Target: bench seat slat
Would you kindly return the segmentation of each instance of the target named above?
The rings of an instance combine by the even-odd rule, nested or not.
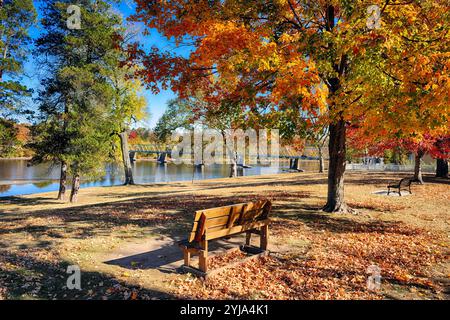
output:
[[[228,227],[227,223],[225,223],[223,224],[212,226],[207,228],[207,232],[213,232],[225,229],[228,229],[237,225],[234,225],[230,227]],[[192,233],[195,237],[195,232],[191,232],[191,235]]]
[[[243,219],[239,220],[239,218],[234,220],[232,224],[228,226],[228,224],[230,217],[229,215],[223,216],[217,218],[209,219],[206,220],[206,228],[208,231],[212,230],[216,231],[216,229],[222,229],[232,227],[238,224],[248,223],[259,220],[257,219],[262,215],[262,210],[258,210],[261,211],[255,214],[254,215],[251,211],[250,214],[246,214]],[[197,230],[197,229],[199,222],[194,222],[193,229],[193,230]],[[255,212],[257,211],[252,211]]]
[[[210,240],[219,238],[234,234],[241,233],[245,231],[264,226],[264,225],[268,225],[270,221],[269,219],[265,219],[265,220],[258,221],[253,223],[235,226],[230,228],[216,231],[208,232],[206,233],[205,240]]]
[[[227,214],[217,215],[216,217],[216,215],[213,217],[209,217],[207,214],[206,217],[207,221],[212,220],[220,219],[225,218],[231,216],[228,213]],[[195,220],[194,223],[199,221],[199,219],[197,220]]]
[[[246,204],[236,204],[238,205],[227,206],[197,211],[203,213],[206,215],[207,219],[210,219],[219,217],[227,215],[230,215],[230,211],[235,212],[240,212],[242,209]],[[196,220],[194,221],[198,221],[199,217],[196,216]]]
[[[211,219],[207,219],[206,222],[206,227],[207,229],[212,228],[219,226],[227,225],[227,224],[229,217],[230,216],[222,216],[222,217]],[[193,230],[195,229],[196,230],[198,226],[199,222],[194,222],[193,229]]]

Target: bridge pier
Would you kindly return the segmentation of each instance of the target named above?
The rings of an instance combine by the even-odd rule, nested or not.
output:
[[[305,170],[301,169],[300,168],[300,158],[290,158],[290,170],[294,170],[300,172],[305,172]]]
[[[161,164],[163,164],[167,163],[166,157],[167,155],[167,153],[163,152],[164,153],[160,153],[158,156],[157,162]]]
[[[237,161],[237,166],[243,168],[251,168],[251,167],[245,164],[245,155],[237,154],[237,155],[236,159],[237,157],[236,163]]]
[[[205,167],[203,166],[205,165],[203,160],[199,161],[197,160],[193,160],[195,161],[194,163],[194,167],[199,168]]]
[[[290,161],[290,169],[293,170],[299,170],[299,159],[297,158],[291,158]]]
[[[298,159],[296,158],[290,158],[290,164],[289,168],[292,170],[297,170],[298,168]]]
[[[168,163],[167,157],[172,158],[172,150],[167,145],[153,144],[148,145],[134,145],[130,151],[129,150],[130,162],[132,163],[136,162],[136,154],[139,153],[147,155],[157,155],[157,163]],[[277,157],[284,159],[289,159],[289,170],[302,171],[299,167],[300,163],[299,161],[301,157],[296,155],[295,152],[289,151],[280,152]],[[268,154],[267,155],[255,154],[249,154],[248,159],[253,162],[266,165],[271,163],[271,159],[276,157]],[[238,168],[252,168],[246,165],[245,153],[244,155],[234,153],[234,165]],[[202,163],[195,163],[196,167],[198,165],[202,166]]]

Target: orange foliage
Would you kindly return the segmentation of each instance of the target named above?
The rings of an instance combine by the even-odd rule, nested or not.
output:
[[[358,126],[366,135],[401,136],[419,142],[424,134],[441,135],[448,133],[450,84],[449,79],[450,57],[448,46],[450,35],[448,23],[449,11],[446,2],[432,0],[395,3],[383,1],[299,1],[277,0],[268,5],[266,1],[228,1],[136,0],[138,10],[132,19],[142,22],[149,28],[155,28],[169,39],[174,38],[177,45],[188,44],[193,50],[187,58],[154,49],[147,54],[136,46],[131,47],[130,64],[139,60],[145,66],[139,72],[150,88],[157,92],[159,82],[165,88],[170,87],[184,97],[200,90],[211,106],[226,99],[239,101],[253,108],[263,101],[287,108],[300,99],[303,110],[314,112],[327,106],[329,110],[320,114],[326,124],[338,117]],[[378,4],[382,12],[381,28],[372,30],[366,28],[367,6]],[[334,80],[338,81],[337,91],[330,93],[330,88],[335,88]],[[332,11],[333,19],[327,16]]]

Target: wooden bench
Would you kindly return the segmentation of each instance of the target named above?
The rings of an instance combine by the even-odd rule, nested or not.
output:
[[[412,179],[407,178],[403,178],[398,184],[394,184],[388,185],[388,196],[390,193],[392,188],[393,189],[398,189],[398,192],[400,196],[402,196],[401,191],[403,189],[409,191],[410,195],[411,193],[412,195],[411,188]]]
[[[205,275],[208,271],[208,241],[214,240],[244,233],[246,233],[246,246],[250,247],[251,234],[256,234],[260,235],[260,248],[261,252],[266,252],[268,243],[269,229],[269,225],[270,221],[268,217],[271,209],[271,202],[267,200],[261,200],[261,201],[239,204],[196,211],[192,229],[187,240],[178,243],[183,252],[184,258],[184,268],[190,271],[200,271],[200,273]],[[191,255],[199,254],[199,269],[191,267]]]

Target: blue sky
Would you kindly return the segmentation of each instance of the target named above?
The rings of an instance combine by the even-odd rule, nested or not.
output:
[[[149,128],[153,127],[164,112],[168,101],[177,96],[170,90],[161,90],[159,94],[155,95],[148,90],[143,91],[147,101],[147,109],[150,115],[150,118],[137,124],[137,126]],[[147,49],[155,46],[161,49],[174,51],[184,55],[189,53],[189,48],[177,49],[173,43],[169,41],[155,30],[151,30],[150,35],[144,36],[140,34],[137,40]],[[24,84],[25,84],[36,91],[39,87],[39,71],[36,67],[31,54],[25,65],[25,75],[22,80]],[[114,9],[118,11],[126,18],[130,16],[134,11],[134,0],[123,0],[118,5],[114,5]],[[33,39],[37,38],[41,31],[40,26],[38,25],[30,30],[30,34]],[[40,19],[42,16],[39,8],[43,2],[42,0],[35,0],[34,2]],[[141,24],[136,26],[141,30],[144,28]],[[76,4],[76,0],[74,0],[74,4]]]

